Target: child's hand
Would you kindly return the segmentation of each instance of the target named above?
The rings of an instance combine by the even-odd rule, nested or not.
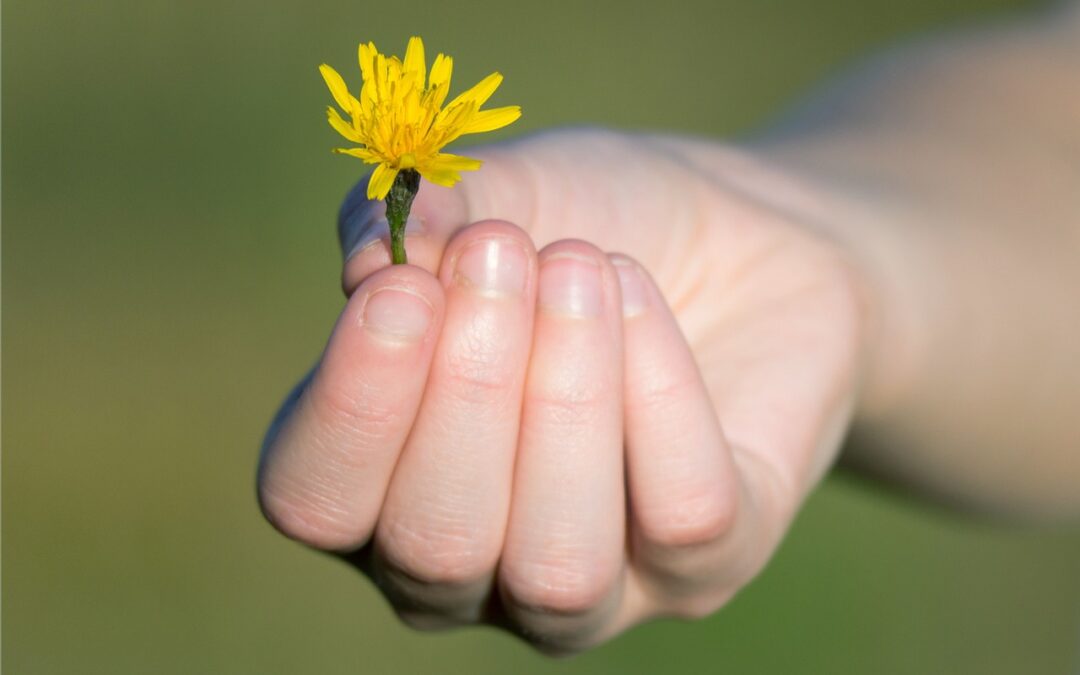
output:
[[[345,291],[350,297],[318,366],[286,404],[268,435],[258,482],[264,513],[282,533],[316,547],[344,553],[375,579],[403,619],[421,628],[485,621],[505,626],[547,651],[587,648],[653,615],[702,616],[718,609],[762,568],[812,485],[832,461],[850,417],[861,351],[862,305],[843,251],[768,210],[732,194],[710,167],[691,164],[683,142],[598,132],[561,132],[487,150],[485,167],[452,190],[424,184],[412,212],[420,227],[406,240],[411,265],[391,267],[380,223],[381,205],[365,202],[361,185],[342,209]]]

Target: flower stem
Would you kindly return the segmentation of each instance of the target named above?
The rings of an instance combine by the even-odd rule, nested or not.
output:
[[[405,238],[405,228],[413,200],[419,189],[420,177],[419,173],[412,169],[405,169],[398,173],[386,198],[386,215],[390,231],[392,260],[393,264],[407,264],[407,257],[404,244]]]

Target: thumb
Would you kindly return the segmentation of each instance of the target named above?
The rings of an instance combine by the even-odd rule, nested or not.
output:
[[[468,152],[485,162],[480,170],[466,173],[458,185],[448,188],[422,180],[405,228],[408,262],[437,275],[446,245],[454,233],[470,223],[487,219],[506,220],[522,226],[531,209],[532,195],[525,182],[518,179],[523,173],[513,159],[512,150],[489,147]],[[376,271],[391,264],[389,230],[383,201],[367,199],[368,176],[357,183],[346,197],[339,212],[338,225],[339,240],[344,258],[342,288],[349,297],[363,280]]]

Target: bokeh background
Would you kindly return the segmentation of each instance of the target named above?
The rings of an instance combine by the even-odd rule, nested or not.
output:
[[[507,77],[493,104],[520,103],[526,116],[503,135],[581,122],[730,136],[754,129],[831,71],[899,38],[1011,12],[1025,4],[1008,0],[873,0],[645,2],[430,2],[165,0],[6,0],[2,6],[3,168],[3,665],[5,673],[516,673],[1064,673],[1080,667],[1080,536],[973,521],[895,495],[857,477],[837,474],[814,495],[768,570],[726,609],[705,622],[654,622],[573,661],[549,661],[507,636],[485,628],[424,635],[401,627],[369,582],[336,560],[306,550],[274,534],[257,513],[252,482],[256,453],[265,425],[286,390],[316,357],[341,305],[334,223],[337,203],[361,170],[360,163],[327,152],[338,141],[323,119],[328,95],[315,69],[323,60],[348,70],[360,39],[400,54],[409,34],[422,34],[431,50],[454,54],[459,88],[498,67]]]

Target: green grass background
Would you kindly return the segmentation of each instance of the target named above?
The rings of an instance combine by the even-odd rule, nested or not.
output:
[[[333,227],[337,203],[362,166],[328,152],[337,139],[323,119],[329,97],[315,69],[324,60],[350,73],[357,41],[369,39],[398,54],[412,32],[456,58],[456,92],[496,67],[507,76],[494,104],[520,103],[526,116],[501,138],[555,125],[581,122],[729,135],[751,129],[840,65],[903,36],[1019,7],[1008,0],[616,2],[274,2],[5,0],[2,7],[3,109],[3,665],[5,673],[584,673],[1062,673],[1080,667],[1080,537],[976,522],[930,509],[849,477],[833,477],[812,498],[768,570],[727,608],[705,622],[654,622],[572,661],[549,661],[507,636],[485,628],[426,635],[403,628],[368,582],[342,564],[280,538],[259,518],[253,494],[253,467],[263,428],[286,390],[315,358],[341,304]]]

